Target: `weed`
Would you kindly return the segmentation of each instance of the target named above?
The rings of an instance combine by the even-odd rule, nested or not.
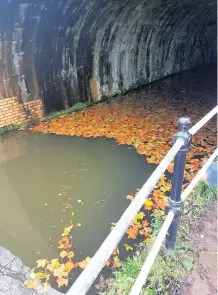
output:
[[[16,124],[11,124],[0,128],[0,135],[1,135],[9,131],[13,131],[23,129],[25,129],[29,126],[26,124],[22,124],[14,125]]]
[[[87,105],[89,104],[80,102],[76,104],[72,106],[72,107],[65,110],[58,111],[51,114],[45,117],[46,118],[42,121],[47,121],[54,118],[61,116],[66,115],[71,113],[82,109],[86,107],[87,107]]]

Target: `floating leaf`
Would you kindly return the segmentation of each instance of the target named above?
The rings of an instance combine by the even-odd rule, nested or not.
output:
[[[48,262],[46,259],[40,259],[42,260],[38,260],[36,261],[38,269],[40,267],[44,268],[45,266]]]
[[[65,265],[65,268],[70,272],[74,267],[75,269],[75,265],[72,261],[68,261]]]
[[[66,287],[68,284],[68,278],[59,277],[56,281],[58,285],[58,289],[59,288],[65,285]]]
[[[64,250],[60,253],[60,256],[62,259],[68,255],[68,252]]]
[[[53,271],[54,276],[59,277],[68,276],[68,272],[65,271],[65,265],[63,264],[61,264],[60,267],[54,269],[54,273]]]
[[[28,287],[26,288],[35,289],[38,287],[38,280],[34,279],[36,280],[29,280],[25,281],[25,283],[24,284]]]
[[[87,266],[91,259],[92,258],[87,257],[86,259],[78,263],[79,267],[83,269]]]
[[[127,199],[132,201],[134,198],[132,195],[127,195],[126,199],[127,197]]]
[[[53,273],[54,269],[60,266],[60,263],[58,259],[52,259],[48,265],[47,264],[47,269],[51,272]]]
[[[34,272],[35,277],[40,279],[44,279],[42,278],[46,279],[50,276],[49,275],[45,273],[40,272],[36,272],[35,274]]]
[[[127,244],[124,244],[125,250],[128,251],[133,250],[133,247]]]

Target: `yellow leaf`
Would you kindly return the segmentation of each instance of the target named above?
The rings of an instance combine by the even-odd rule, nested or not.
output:
[[[142,218],[146,215],[142,212],[140,212],[136,215],[136,219],[140,219],[138,220],[144,219]]]
[[[67,256],[69,258],[73,258],[75,254],[74,253],[73,251],[70,251]]]
[[[126,251],[133,250],[133,247],[129,246],[131,245],[125,244],[124,245]]]
[[[127,199],[132,201],[134,198],[132,195],[127,195],[126,199],[127,197]]]
[[[72,212],[71,215],[74,216],[75,214],[75,212]]]
[[[66,232],[70,232],[73,228],[73,224],[69,225],[71,226],[66,227],[64,231]]]
[[[34,272],[35,277],[40,279],[44,278],[47,279],[49,275],[45,273],[39,272],[35,273]]]
[[[49,262],[45,259],[40,259],[42,260],[38,260],[36,261],[38,269],[40,267],[45,267],[45,265]]]
[[[61,264],[60,267],[54,269],[54,273],[53,271],[54,276],[59,277],[67,276],[68,274],[69,273],[65,271],[65,265],[63,264]]]
[[[153,203],[151,200],[147,199],[144,204],[146,205],[144,206],[150,207],[154,204]]]
[[[58,286],[59,289],[60,287],[66,285],[67,287],[68,283],[68,279],[66,278],[61,277],[59,278],[58,278],[56,282],[57,282]]]
[[[68,255],[68,252],[64,250],[60,253],[60,256],[62,259]]]
[[[68,236],[69,234],[69,232],[67,231],[65,231],[61,234],[64,238],[64,236]]]
[[[92,259],[88,257],[86,259],[79,263],[78,264],[80,268],[84,269],[90,261]]]
[[[60,264],[58,260],[59,259],[53,259],[49,262],[51,263],[47,265],[47,269],[52,272],[54,271],[54,269],[60,266]]]
[[[75,266],[73,262],[72,261],[68,261],[65,265],[66,269],[70,272]]]
[[[26,288],[35,289],[38,287],[38,280],[34,279],[36,280],[29,280],[25,281],[25,283],[24,284],[28,287]]]

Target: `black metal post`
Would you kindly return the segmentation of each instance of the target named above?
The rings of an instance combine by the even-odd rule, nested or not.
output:
[[[191,143],[191,135],[187,132],[191,125],[191,121],[189,117],[181,117],[178,121],[180,131],[175,135],[173,140],[174,142],[179,138],[183,140],[184,144],[176,155],[174,163],[174,167],[172,183],[172,190],[170,198],[168,203],[166,207],[166,215],[170,210],[174,210],[175,215],[168,232],[166,239],[166,248],[169,250],[175,250],[175,244],[178,228],[178,226],[181,214],[182,214],[183,206],[181,199],[181,195],[184,176],[185,163],[186,159],[186,155],[190,147]]]

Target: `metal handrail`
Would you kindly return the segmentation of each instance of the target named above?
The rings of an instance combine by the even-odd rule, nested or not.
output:
[[[167,216],[156,238],[154,243],[140,272],[133,286],[129,295],[136,295],[140,294],[140,292],[143,286],[146,282],[150,271],[153,264],[156,258],[164,240],[166,236],[168,230],[172,222],[175,215],[174,211],[170,211]],[[198,173],[191,182],[182,194],[181,198],[182,198],[183,203],[185,201],[187,197],[198,182],[202,177],[210,165],[218,155],[218,150],[217,148],[204,165],[199,171]]]
[[[114,250],[122,238],[135,216],[138,212],[154,188],[161,176],[165,171],[168,166],[178,152],[184,144],[184,139],[178,138],[172,147],[140,190],[136,195],[134,199],[125,211],[119,220],[114,228],[107,237],[104,241],[87,266],[80,275],[67,293],[69,295],[84,295],[88,290],[104,266]],[[218,111],[218,106],[217,106],[203,118],[195,125],[189,130],[189,133],[193,134],[196,132],[214,116]],[[169,225],[173,222],[173,217]],[[172,217],[172,213],[170,213],[169,215]]]

